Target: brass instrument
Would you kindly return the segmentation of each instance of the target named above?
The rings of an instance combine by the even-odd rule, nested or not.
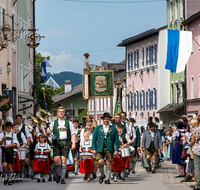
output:
[[[45,120],[42,116],[38,115],[37,114],[38,120],[38,124],[41,125]]]
[[[40,108],[41,114],[40,112],[41,117],[45,120],[47,117],[47,115],[51,117],[52,115],[48,112],[47,112],[44,110]]]
[[[33,126],[37,126],[38,122],[37,119],[35,119],[32,115],[31,117],[33,124]]]
[[[27,123],[24,124],[30,129],[32,129],[32,132],[35,130],[32,126]]]

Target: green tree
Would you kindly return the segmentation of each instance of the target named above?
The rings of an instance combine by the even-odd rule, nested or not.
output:
[[[60,93],[64,92],[64,84],[62,84],[60,88],[58,88],[54,89],[54,95],[60,94]]]
[[[87,116],[87,110],[86,108],[83,112],[78,115],[78,119],[80,123],[82,120],[81,121],[82,117]]]

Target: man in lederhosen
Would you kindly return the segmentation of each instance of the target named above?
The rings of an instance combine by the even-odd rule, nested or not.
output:
[[[100,125],[95,128],[93,135],[92,146],[92,150],[93,154],[96,154],[97,152],[97,158],[101,175],[99,181],[99,183],[102,183],[105,177],[104,172],[104,158],[106,158],[106,177],[105,184],[110,184],[110,180],[109,178],[112,170],[112,166],[113,154],[118,155],[119,147],[119,136],[116,127],[112,127],[109,123],[112,117],[111,117],[109,113],[104,113],[104,114],[101,118],[103,121],[103,125]]]
[[[50,128],[51,131],[53,135],[53,141],[54,145],[53,148],[54,164],[56,172],[57,180],[56,178],[56,183],[59,183],[61,178],[61,184],[66,184],[65,180],[65,176],[67,168],[67,166],[66,165],[68,156],[70,149],[74,150],[76,146],[75,142],[76,140],[76,138],[73,123],[68,120],[67,120],[64,118],[66,113],[64,107],[59,107],[57,112],[58,118],[58,119],[51,123]],[[60,169],[60,159],[61,161],[61,172]],[[72,146],[71,144],[72,141]]]

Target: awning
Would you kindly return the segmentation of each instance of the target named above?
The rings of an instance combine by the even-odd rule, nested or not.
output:
[[[179,111],[182,111],[184,108],[184,102],[180,103],[177,103],[169,104],[157,111],[157,113],[175,113]]]

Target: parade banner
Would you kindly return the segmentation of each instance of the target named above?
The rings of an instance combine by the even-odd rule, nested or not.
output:
[[[104,71],[90,71],[89,80],[89,87],[90,97],[100,97],[113,96],[114,82],[114,75],[113,71],[106,71],[102,70]]]

